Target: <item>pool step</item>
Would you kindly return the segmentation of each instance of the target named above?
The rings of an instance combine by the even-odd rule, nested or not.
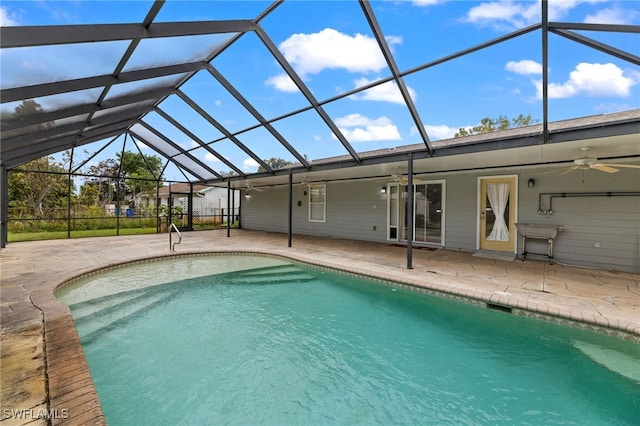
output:
[[[307,282],[315,279],[315,277],[296,265],[279,265],[277,266],[264,267],[241,271],[237,271],[228,274],[224,274],[224,279],[226,283],[233,284],[251,284],[255,285],[293,283],[302,282]]]
[[[92,315],[103,309],[107,309],[122,303],[126,303],[138,297],[143,296],[149,291],[146,289],[138,289],[130,291],[121,292],[100,297],[81,302],[74,303],[69,305],[75,320],[81,319],[89,315]]]
[[[627,354],[618,351],[614,349],[603,346],[580,341],[574,340],[573,345],[585,355],[598,364],[635,382],[640,384],[640,363],[637,358],[634,358]]]
[[[91,340],[99,331],[112,326],[118,321],[125,320],[140,314],[158,304],[171,299],[178,292],[185,288],[174,283],[168,283],[159,285],[117,293],[69,305],[73,315],[77,330],[83,341]],[[276,266],[264,267],[221,274],[223,284],[252,285],[266,285],[307,282],[315,279],[315,277],[296,265],[280,265]]]
[[[118,321],[123,320],[142,313],[142,312],[168,300],[177,290],[168,289],[163,291],[159,291],[145,291],[133,296],[130,293],[128,299],[122,299],[114,297],[110,297],[108,301],[101,300],[94,304],[94,309],[91,313],[89,306],[81,306],[83,312],[83,316],[76,316],[74,309],[74,321],[79,334],[83,340],[90,339],[92,334],[111,326]]]

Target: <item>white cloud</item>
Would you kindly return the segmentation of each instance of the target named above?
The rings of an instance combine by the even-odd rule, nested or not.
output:
[[[259,165],[255,160],[251,158],[248,158],[243,161],[243,170],[255,172],[259,166]]]
[[[335,122],[344,136],[351,142],[367,142],[387,140],[401,140],[401,137],[396,126],[389,118],[383,116],[376,119],[372,119],[357,113],[335,119]]]
[[[448,0],[413,0],[412,3],[415,6],[422,7],[426,7],[436,5],[442,3],[443,3]]]
[[[569,80],[563,83],[550,83],[548,89],[548,94],[549,98],[567,98],[582,95],[590,96],[625,97],[630,95],[631,89],[638,81],[634,80],[634,74],[628,73],[631,77],[625,76],[623,70],[611,63],[604,64],[594,63],[579,63],[569,76]],[[536,87],[538,99],[542,97],[542,80],[534,80],[533,82]]]
[[[221,160],[213,154],[208,152],[207,152],[204,157],[205,161],[210,162],[216,163],[217,162],[221,162]]]
[[[316,74],[326,69],[343,69],[349,72],[376,72],[386,67],[386,62],[374,38],[359,33],[352,36],[327,27],[320,32],[309,34],[298,33],[291,36],[278,46],[286,58],[294,67],[299,74],[304,77],[310,74]],[[394,37],[388,37],[387,42],[398,43],[401,39]]]
[[[458,127],[451,127],[447,125],[431,125],[425,124],[424,128],[427,133],[431,141],[446,139],[450,139],[455,137],[455,134],[461,129]],[[416,126],[412,126],[410,132],[410,136],[415,136],[419,133]],[[469,130],[473,128],[473,126],[462,126]]]
[[[510,61],[505,65],[505,70],[513,72],[522,75],[526,75],[535,74],[537,75],[542,74],[542,65],[532,60],[523,60],[519,61]]]
[[[636,10],[617,8],[610,8],[606,9],[602,9],[591,15],[587,15],[584,20],[585,23],[617,24],[619,25],[632,24],[639,14]]]
[[[8,11],[8,9],[4,7],[0,7],[0,26],[14,26],[19,25],[19,23],[16,15]]]
[[[490,26],[499,30],[520,28],[540,22],[541,18],[541,11],[540,0],[533,2],[525,2],[509,0],[500,0],[482,3],[469,9],[467,14],[463,21],[483,26]],[[549,2],[549,21],[559,21],[564,17],[573,9],[581,4],[588,3],[592,4],[601,2],[606,0],[561,0]]]
[[[393,50],[393,46],[398,44],[402,44],[403,42],[403,37],[401,36],[387,35],[385,35],[385,39],[390,48]]]
[[[435,140],[454,138],[455,133],[459,132],[459,128],[453,128],[446,125],[424,125],[425,129],[430,139]]]
[[[389,81],[389,82],[381,84],[367,90],[351,96],[351,99],[357,100],[380,101],[389,102],[399,104],[405,104],[404,99],[397,85],[394,81]],[[355,87],[362,87],[374,81],[366,78],[361,78],[354,81]],[[408,88],[409,94],[414,101],[417,99],[417,95],[415,91],[409,87]]]
[[[538,3],[525,3],[509,1],[498,1],[483,3],[470,9],[464,19],[467,22],[483,26],[491,26],[498,29],[511,28],[521,28],[539,21],[539,13],[540,9]]]
[[[281,74],[276,76],[270,77],[264,84],[268,86],[273,86],[277,90],[285,92],[295,92],[299,90],[291,78],[286,74]]]

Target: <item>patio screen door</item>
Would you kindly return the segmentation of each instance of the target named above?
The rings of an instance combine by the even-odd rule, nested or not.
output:
[[[192,225],[192,217],[193,213],[192,204],[192,194],[187,192],[169,192],[169,223],[174,223],[180,231],[193,230]]]
[[[516,177],[498,177],[494,178],[480,178],[479,235],[480,249],[511,252],[515,252],[516,230],[515,226],[516,188]]]

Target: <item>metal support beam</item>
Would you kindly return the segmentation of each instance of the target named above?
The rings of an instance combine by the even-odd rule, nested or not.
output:
[[[183,92],[181,90],[177,90],[176,94],[193,109],[229,139],[260,165],[265,170],[269,172],[273,171],[271,167],[267,164],[251,150],[232,134],[223,126]]]
[[[309,89],[273,42],[261,27],[257,25],[256,33],[275,59],[277,61],[315,110],[348,152],[356,163],[360,163],[360,158],[358,154],[344,136],[337,126],[322,107]]]
[[[293,175],[290,170],[288,177],[289,177],[288,184],[288,247],[292,247],[292,226],[293,194]]]
[[[552,31],[559,30],[572,30],[587,31],[610,32],[633,33],[640,33],[640,25],[631,25],[609,24],[585,23],[552,22],[549,22],[549,27]]]
[[[427,133],[407,87],[400,75],[400,71],[395,61],[394,57],[378,23],[372,8],[369,2],[360,0],[360,4],[367,20],[371,28],[394,79],[408,109],[412,117],[418,131],[428,151],[433,155],[433,149],[431,145],[429,137]]]
[[[230,233],[232,217],[231,206],[231,182],[229,179],[227,182],[227,222],[226,231],[227,237],[230,237]]]
[[[39,46],[46,46],[77,43],[90,43],[123,40],[161,38],[181,36],[189,36],[246,32],[255,30],[255,23],[251,20],[223,20],[220,21],[166,22],[154,23],[147,28],[142,24],[110,24],[26,26],[6,26],[0,27],[0,48],[9,48]]]
[[[170,162],[174,164],[183,175],[188,182],[189,179],[184,173],[182,169],[186,169],[190,173],[204,181],[204,178],[199,176],[174,158],[173,157],[169,157],[161,150],[154,145],[148,140],[141,136],[135,132],[130,130],[128,133],[130,135],[134,138],[136,138],[150,148],[160,155],[166,158],[167,161],[163,169],[160,174],[161,177]]]
[[[209,173],[218,178],[222,177],[221,175],[197,158],[190,153],[186,151],[167,137],[162,133],[144,121],[140,121],[140,124],[148,130],[178,151],[180,154],[176,155],[183,155],[189,159]],[[202,180],[204,180],[204,178],[195,173],[186,166],[182,166],[187,170]],[[178,162],[180,161],[174,157],[177,157],[174,154],[173,159]]]
[[[409,153],[407,157],[408,165],[407,199],[407,206],[406,210],[407,220],[407,269],[413,269],[412,262],[412,245],[414,237],[414,200],[413,177],[413,153]]]
[[[550,31],[556,34],[576,42],[600,51],[631,63],[640,66],[640,57],[629,52],[616,48],[604,43],[599,42],[590,38],[576,33],[572,31],[555,29],[551,28]]]
[[[231,169],[235,171],[238,175],[243,176],[246,174],[238,168],[226,158],[220,154],[208,145],[197,136],[170,115],[158,107],[156,107],[155,111],[164,118],[183,132],[202,147],[226,165]]]
[[[306,168],[308,169],[312,168],[305,158],[292,146],[289,143],[258,111],[249,101],[245,98],[240,93],[219,71],[209,64],[207,68],[209,72],[243,107],[267,130]]]
[[[68,188],[67,199],[67,238],[70,239],[71,237],[71,198],[72,190],[71,186],[72,180],[71,176],[75,149],[76,148],[72,148],[69,162],[69,166],[67,176],[68,183],[67,190]]]
[[[543,119],[542,143],[545,144],[549,142],[548,115],[548,56],[548,34],[549,30],[548,13],[548,0],[541,0],[542,16],[542,29],[541,33],[542,39],[542,97]]]
[[[124,162],[124,155],[126,147],[127,140],[127,136],[125,135],[121,152],[120,158],[120,162],[118,166],[116,186],[116,207],[115,211],[116,215],[116,236],[120,236],[120,217],[121,213],[120,209],[121,205],[121,199],[120,182],[122,178],[122,166]]]
[[[0,248],[5,248],[7,243],[8,235],[8,170],[4,165],[0,165]]]
[[[192,231],[193,229],[193,183],[191,182],[190,181],[189,185],[188,204],[189,206],[187,218],[187,228]]]
[[[13,88],[8,88],[0,91],[1,99],[1,103],[13,102],[25,99],[37,98],[52,95],[96,88],[106,86],[152,79],[174,75],[178,76],[183,74],[196,72],[202,69],[206,66],[206,62],[199,62],[180,64],[131,71],[120,73],[116,78],[112,75],[104,75],[53,82]]]

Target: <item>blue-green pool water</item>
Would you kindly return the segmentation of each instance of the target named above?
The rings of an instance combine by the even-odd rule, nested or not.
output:
[[[637,425],[640,418],[640,344],[467,304],[266,257],[238,256],[211,256],[154,262],[122,268],[85,279],[59,292],[58,297],[70,305],[108,424],[113,425],[172,425],[243,424],[291,425],[448,424],[522,424]]]

